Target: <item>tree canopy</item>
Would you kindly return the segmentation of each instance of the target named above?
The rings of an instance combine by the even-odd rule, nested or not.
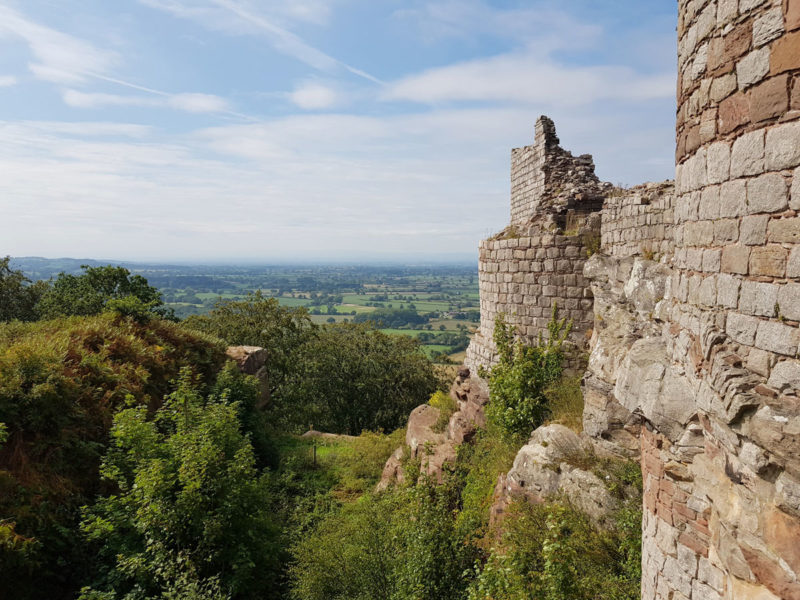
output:
[[[21,271],[10,269],[10,257],[6,256],[5,258],[0,258],[0,322],[5,322],[13,320],[28,321],[33,321],[37,319],[36,305],[48,287],[45,282],[32,283]]]
[[[390,336],[363,324],[343,324],[323,327],[299,349],[296,362],[286,382],[280,409],[287,417],[289,421],[302,427],[310,425],[325,431],[357,435],[364,430],[379,430],[390,431],[404,424],[410,411],[427,400],[436,388],[437,379],[431,363],[422,353],[416,340],[403,336]]]
[[[132,275],[127,268],[110,266],[92,267],[84,265],[82,274],[76,275],[61,273],[42,297],[37,308],[42,318],[49,319],[65,316],[90,316],[100,314],[111,302],[130,311],[134,303],[140,309],[162,317],[171,317],[171,312],[165,308],[161,295],[158,289],[149,285],[147,279],[139,275]]]

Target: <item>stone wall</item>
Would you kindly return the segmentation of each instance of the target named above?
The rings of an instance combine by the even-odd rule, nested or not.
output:
[[[533,342],[541,334],[546,335],[554,304],[558,306],[559,316],[573,319],[573,328],[570,340],[575,351],[570,353],[569,368],[583,368],[587,337],[593,319],[591,295],[582,273],[592,244],[599,246],[599,213],[603,200],[614,187],[609,184],[601,183],[594,173],[594,164],[590,155],[574,156],[560,147],[554,124],[548,117],[539,117],[535,127],[535,140],[532,146],[511,150],[511,224],[507,229],[480,244],[479,269],[481,324],[467,351],[466,365],[476,371],[478,367],[491,365],[496,360],[496,350],[492,338],[496,315],[502,312],[526,341]]]
[[[665,182],[658,184],[645,184],[626,190],[621,190],[606,198],[603,206],[601,228],[601,245],[604,252],[612,256],[626,257],[638,254],[665,255],[671,252],[673,247],[674,201],[674,182]]]
[[[800,0],[680,0],[676,191],[674,205],[673,250],[663,244],[660,264],[622,236],[603,235],[603,253],[587,263],[585,273],[594,291],[596,320],[585,387],[587,431],[610,451],[631,455],[639,449],[645,483],[642,598],[672,600],[733,598],[800,600],[800,326],[800,96]]]
[[[577,157],[560,147],[554,123],[549,117],[542,116],[536,121],[534,145],[513,149],[511,153],[511,225],[523,227],[546,216],[552,217],[554,225],[564,227],[564,219],[569,210],[586,214],[600,210],[604,198],[611,186],[600,182],[594,172],[595,167],[591,155],[586,154]]]
[[[481,299],[481,327],[467,350],[467,366],[494,364],[496,348],[491,340],[497,313],[505,313],[507,322],[514,325],[519,333],[529,340],[535,340],[541,332],[545,332],[552,315],[553,306],[557,304],[559,317],[567,317],[574,322],[570,339],[576,347],[584,348],[586,344],[585,333],[593,324],[592,298],[582,272],[588,254],[582,236],[555,235],[535,231],[523,237],[503,239],[489,239],[481,242],[479,253],[479,280]],[[580,357],[574,356],[571,367],[578,368]]]

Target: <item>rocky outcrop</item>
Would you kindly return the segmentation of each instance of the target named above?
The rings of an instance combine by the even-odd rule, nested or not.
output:
[[[232,346],[227,349],[226,353],[229,358],[235,361],[243,373],[256,377],[259,381],[261,390],[261,394],[259,402],[257,406],[260,409],[264,408],[270,403],[270,394],[268,370],[267,365],[269,357],[268,351],[264,348],[253,346]]]
[[[535,430],[527,444],[518,452],[511,470],[500,478],[495,494],[492,516],[495,524],[510,500],[523,498],[529,501],[540,503],[560,496],[566,498],[598,524],[603,524],[620,506],[620,500],[613,495],[603,481],[592,469],[598,463],[591,440],[561,425],[552,424]]]
[[[407,424],[405,446],[397,449],[388,460],[384,468],[377,490],[384,490],[396,483],[402,483],[405,477],[404,468],[404,460],[420,461],[420,477],[429,477],[440,481],[446,464],[455,460],[457,446],[470,440],[479,427],[485,426],[484,406],[488,401],[488,391],[485,381],[472,375],[469,369],[461,368],[449,392],[458,409],[452,414],[444,427],[437,427],[440,423],[440,409],[426,404],[418,407],[412,411]]]

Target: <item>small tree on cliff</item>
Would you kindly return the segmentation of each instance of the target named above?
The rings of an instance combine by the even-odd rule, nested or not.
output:
[[[487,418],[509,437],[525,437],[544,422],[550,412],[545,394],[547,387],[559,378],[562,372],[563,352],[563,343],[571,329],[573,323],[557,319],[557,307],[553,306],[552,320],[548,323],[548,336],[546,340],[541,334],[534,345],[525,345],[518,338],[515,328],[507,323],[504,313],[500,313],[496,319],[493,338],[499,354],[499,362],[490,370],[481,372],[482,376],[488,378],[491,401],[487,407]]]

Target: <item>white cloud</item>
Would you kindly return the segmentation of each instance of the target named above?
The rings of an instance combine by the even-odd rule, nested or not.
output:
[[[553,10],[540,5],[523,8],[500,8],[492,6],[481,0],[436,0],[422,2],[421,6],[399,9],[393,14],[397,18],[415,22],[423,36],[430,41],[451,37],[471,39],[479,35],[486,35],[517,43],[521,42],[528,45],[532,43],[552,49],[559,47],[580,47],[595,41],[603,31],[599,26],[577,21],[563,10]]]
[[[269,16],[264,13],[264,6],[259,5],[259,10],[246,3],[233,0],[138,0],[143,4],[172,14],[178,17],[195,21],[210,29],[237,35],[255,34],[264,35],[276,50],[321,71],[332,72],[343,69],[375,83],[381,83],[377,78],[364,71],[337,59],[313,46]],[[287,13],[284,8],[283,15],[302,13],[309,15],[319,15],[328,4],[311,0],[301,3]],[[284,3],[289,6],[293,3]]]
[[[651,75],[642,75],[625,66],[569,66],[555,63],[546,56],[528,50],[464,62],[425,71],[389,84],[383,92],[384,99],[434,103],[452,101],[484,101],[580,105],[610,99],[638,101],[674,96],[674,75],[670,73]]]
[[[15,76],[0,76],[0,87],[10,87],[15,85],[19,82]]]
[[[0,6],[0,35],[19,38],[25,41],[36,61],[29,63],[29,69],[37,78],[51,82],[73,84],[83,82],[92,74],[106,72],[119,61],[115,53],[97,48],[85,41],[30,21],[14,10],[5,6]]]
[[[263,123],[213,127],[182,135],[123,124],[0,123],[0,170],[7,202],[0,200],[5,219],[0,220],[0,236],[10,254],[81,255],[110,257],[213,258],[332,258],[363,256],[367,246],[371,257],[380,252],[407,254],[410,248],[437,257],[443,250],[472,255],[478,240],[505,225],[508,218],[508,159],[510,147],[531,142],[536,109],[486,108],[379,117],[325,114],[286,117]],[[553,114],[565,147],[578,153],[594,152],[601,178],[633,183],[650,176],[664,179],[672,169],[652,164],[654,147],[664,147],[668,159],[674,130],[670,122],[654,125],[647,111],[620,119],[593,113],[575,115],[566,110]]]
[[[183,93],[171,95],[168,99],[168,105],[179,110],[195,113],[204,113],[225,112],[229,112],[229,106],[226,100],[214,95],[198,93]]]
[[[192,113],[230,113],[227,101],[217,96],[207,94],[195,93],[169,94],[152,90],[153,96],[131,96],[102,93],[87,93],[69,89],[63,92],[62,97],[66,104],[75,108],[88,109],[95,109],[113,106],[148,107],[166,107]]]
[[[138,96],[127,96],[103,93],[86,93],[75,90],[69,89],[62,92],[62,97],[65,103],[70,106],[75,108],[90,109],[101,108],[111,106],[158,106],[163,105],[163,100],[158,98]]]
[[[297,86],[290,96],[291,101],[299,107],[308,110],[325,109],[330,108],[338,103],[340,99],[338,92],[330,86],[314,81],[306,81]]]

